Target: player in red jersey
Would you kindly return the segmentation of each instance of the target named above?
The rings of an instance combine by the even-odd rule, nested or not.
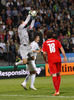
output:
[[[47,62],[49,65],[50,74],[51,74],[54,86],[55,90],[55,94],[54,92],[53,96],[61,94],[59,92],[59,91],[61,79],[60,73],[61,69],[61,60],[60,53],[59,49],[60,49],[62,54],[63,54],[64,58],[64,62],[67,62],[67,59],[65,55],[65,52],[62,46],[58,40],[52,38],[53,34],[52,32],[48,31],[47,34],[48,40],[46,40],[43,44],[43,56],[46,64]],[[47,52],[47,56],[46,54]]]

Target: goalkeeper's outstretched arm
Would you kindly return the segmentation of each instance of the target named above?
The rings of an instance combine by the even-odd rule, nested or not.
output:
[[[31,30],[34,26],[35,22],[35,18],[34,18],[31,23],[29,27]]]
[[[35,18],[37,15],[37,13],[34,9],[32,12],[31,10],[31,15],[33,18],[31,23],[29,27],[31,30],[34,26],[35,22]]]
[[[23,20],[21,24],[18,28],[20,29],[23,29],[28,23],[30,21],[31,15],[29,14],[24,22]]]

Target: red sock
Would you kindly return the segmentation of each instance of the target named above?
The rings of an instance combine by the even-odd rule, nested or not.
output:
[[[61,76],[59,76],[61,75],[57,76],[58,84],[58,89],[59,91],[61,80]]]
[[[56,76],[51,78],[53,79],[53,81],[54,87],[57,93],[59,91],[58,88],[58,81]]]

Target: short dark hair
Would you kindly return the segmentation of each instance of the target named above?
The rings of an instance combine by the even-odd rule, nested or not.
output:
[[[53,36],[53,32],[49,31],[47,31],[47,38],[52,38]]]
[[[35,38],[39,36],[39,38],[40,36],[39,35],[35,35],[34,39],[37,39]]]

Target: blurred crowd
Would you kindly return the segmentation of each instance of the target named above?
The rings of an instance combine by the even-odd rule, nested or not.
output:
[[[20,41],[18,35],[18,26],[21,20],[25,20],[28,14],[29,10],[35,9],[37,12],[37,14],[34,28],[31,30],[29,32],[30,41],[33,41],[34,37],[39,34],[40,38],[39,46],[42,47],[43,42],[47,39],[47,30],[52,31],[54,32],[53,37],[58,39],[60,41],[64,48],[66,53],[73,52],[74,52],[74,1],[72,0],[0,0],[0,60],[10,61],[11,62],[15,62],[16,57],[20,43]]]

